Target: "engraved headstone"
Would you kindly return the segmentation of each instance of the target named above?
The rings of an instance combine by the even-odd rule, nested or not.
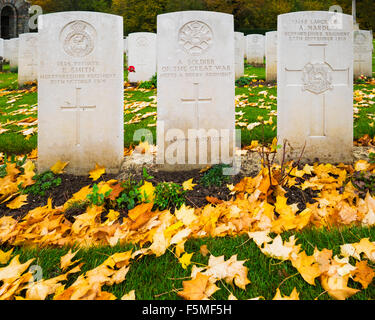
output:
[[[130,33],[127,38],[128,42],[128,66],[134,66],[135,72],[129,73],[128,78],[129,82],[149,81],[156,72],[156,34],[147,32],[138,32],[136,33]]]
[[[270,31],[272,32],[267,32],[265,36],[266,46],[265,52],[266,54],[266,81],[276,81],[277,79],[277,31]]]
[[[352,37],[353,19],[351,15],[339,14],[340,23],[339,27],[330,26],[330,21],[334,12],[314,11],[306,11],[278,15],[278,138],[281,145],[285,138],[293,149],[286,153],[288,158],[297,159],[304,149],[302,159],[312,161],[316,159],[325,162],[352,162],[353,132],[353,44]]]
[[[245,49],[244,44],[244,34],[240,32],[235,32],[235,79],[237,79],[243,76],[244,74],[244,53]]]
[[[234,49],[234,24],[232,15],[223,13],[200,11],[185,11],[159,15],[157,19],[158,41],[157,45],[158,63],[158,118],[157,129],[158,163],[163,164],[163,170],[185,170],[221,162],[230,163],[233,157],[235,112],[234,99],[235,94]]]
[[[122,17],[113,15],[93,12],[63,12],[38,16],[39,40],[38,108],[38,167],[39,173],[47,170],[58,161],[69,161],[69,165],[65,168],[65,172],[80,175],[85,175],[94,168],[96,163],[106,168],[106,172],[118,173],[123,157],[123,21]]]
[[[36,81],[38,76],[38,33],[26,33],[24,34],[20,34],[19,39],[19,57],[18,78],[18,82],[20,86],[28,82]]]
[[[3,58],[4,58],[4,39],[0,38],[0,57]]]
[[[362,75],[368,77],[372,77],[372,57],[373,45],[372,41],[373,37],[372,36],[371,31],[365,30],[354,31],[353,37],[354,51],[354,77],[357,78]]]
[[[246,53],[247,59],[247,63],[252,65],[255,66],[260,66],[264,65],[265,47],[265,43],[264,36],[260,34],[251,34],[246,36],[246,47],[247,55]]]

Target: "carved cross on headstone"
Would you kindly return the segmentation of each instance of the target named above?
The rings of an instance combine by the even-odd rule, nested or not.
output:
[[[87,106],[81,105],[80,98],[80,93],[82,89],[83,88],[76,88],[76,100],[75,105],[71,105],[69,104],[71,103],[67,102],[68,106],[62,106],[59,108],[63,111],[74,111],[76,115],[76,125],[75,123],[76,131],[75,135],[76,137],[76,146],[80,148],[80,113],[87,110],[92,110],[96,108],[96,106]]]
[[[199,108],[200,104],[205,104],[210,103],[212,102],[212,98],[201,98],[199,92],[199,83],[193,83],[194,96],[190,98],[181,98],[181,102],[184,104],[193,104],[194,108],[194,112],[196,121],[196,128],[194,129],[199,129]]]
[[[326,136],[325,127],[326,92],[338,86],[349,86],[349,68],[343,69],[333,69],[326,61],[326,44],[309,44],[311,54],[308,61],[302,69],[296,70],[285,68],[287,86],[296,86],[301,87],[302,91],[306,91],[311,93],[312,107],[310,111],[310,130],[308,136],[311,137],[321,138]]]

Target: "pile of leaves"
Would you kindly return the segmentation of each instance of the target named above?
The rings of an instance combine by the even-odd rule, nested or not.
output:
[[[258,246],[262,253],[272,258],[291,262],[308,284],[314,284],[318,278],[324,288],[334,299],[345,299],[359,291],[347,286],[349,278],[361,283],[365,290],[374,277],[373,266],[375,259],[375,243],[363,238],[359,243],[342,245],[340,256],[333,256],[330,250],[316,250],[312,256],[307,255],[296,242],[295,236],[291,236],[288,241],[283,241],[280,235],[286,231],[297,231],[311,227],[326,227],[356,225],[369,227],[375,225],[375,199],[370,189],[364,194],[354,181],[361,172],[366,176],[375,174],[375,164],[361,159],[354,166],[346,165],[318,164],[299,166],[292,162],[282,165],[264,165],[256,177],[246,177],[235,185],[228,185],[233,197],[229,202],[211,198],[209,204],[201,208],[192,208],[182,204],[173,211],[167,205],[162,208],[154,205],[157,186],[144,180],[138,200],[126,217],[119,219],[119,212],[113,209],[108,212],[104,205],[106,201],[116,201],[120,199],[123,185],[115,179],[100,182],[84,187],[62,206],[54,207],[52,198],[45,206],[32,209],[20,221],[9,216],[0,217],[0,245],[42,247],[51,246],[76,246],[81,247],[133,243],[141,248],[135,252],[127,252],[112,258],[96,268],[81,275],[69,288],[65,288],[63,282],[67,280],[70,273],[79,272],[79,265],[55,278],[29,283],[30,273],[26,271],[31,261],[21,264],[15,256],[7,266],[0,268],[0,298],[46,298],[52,296],[56,299],[112,299],[112,295],[101,290],[103,285],[110,285],[124,280],[131,260],[147,255],[159,257],[169,251],[173,251],[183,268],[191,264],[192,253],[185,252],[185,244],[188,239],[195,238],[233,236],[247,234]],[[217,290],[216,281],[224,281],[243,289],[250,283],[247,268],[234,256],[225,261],[224,257],[210,256],[208,266],[192,266],[191,280],[183,281],[183,290],[177,294],[186,299],[207,299]],[[20,194],[19,185],[28,186],[34,184],[35,168],[32,161],[26,160],[19,169],[16,162],[6,161],[0,181],[0,200],[16,207],[27,200],[27,195]],[[306,201],[303,209],[288,196],[292,188],[304,192],[309,189],[315,201]],[[90,203],[83,206],[83,213],[75,216],[72,222],[65,214],[73,205],[90,199]],[[89,173],[94,182],[105,173],[105,168],[98,166]],[[50,169],[56,174],[61,173],[68,164],[59,162]],[[295,289],[290,297],[285,297],[276,291],[275,298],[298,298],[298,293]],[[10,259],[10,253],[0,253],[3,265]],[[185,190],[194,188],[192,181],[187,181],[181,188]],[[101,220],[104,212],[107,219]]]

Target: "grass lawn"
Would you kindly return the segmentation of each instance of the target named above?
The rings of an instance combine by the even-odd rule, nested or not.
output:
[[[246,260],[245,265],[249,270],[248,277],[251,283],[246,286],[246,291],[228,284],[223,281],[216,283],[220,289],[212,296],[215,300],[227,300],[230,293],[239,299],[249,299],[261,296],[268,300],[273,298],[278,287],[283,295],[289,295],[295,287],[300,295],[300,300],[326,300],[331,298],[321,286],[319,281],[315,281],[315,286],[309,285],[289,262],[282,262],[267,257],[261,252],[253,241],[248,241],[248,235],[235,237],[209,238],[189,240],[185,245],[186,252],[194,254],[191,261],[198,266],[207,265],[208,257],[203,256],[199,250],[202,245],[206,245],[211,254],[215,256],[225,256],[225,261],[233,255],[238,254],[238,260]],[[191,272],[191,264],[185,271],[172,252],[168,252],[160,257],[146,256],[137,261],[130,264],[130,268],[125,281],[117,285],[103,287],[103,290],[113,293],[118,299],[131,290],[135,290],[136,298],[144,300],[157,299],[182,299],[176,295],[175,289],[181,290],[183,280],[189,279]],[[375,241],[375,229],[353,227],[343,229],[325,230],[311,229],[296,234],[297,242],[302,244],[302,248],[308,255],[312,255],[315,247],[321,250],[325,248],[333,250],[333,255],[339,254],[341,244],[358,242],[360,238],[370,237],[370,241]],[[20,254],[20,261],[25,263],[27,259],[35,258],[34,264],[38,265],[42,268],[44,280],[61,274],[60,266],[60,258],[68,252],[68,248],[53,248],[33,249],[22,247],[16,247],[13,254]],[[137,248],[131,245],[126,246],[104,247],[95,247],[80,250],[75,258],[85,262],[81,269],[84,272],[92,269],[99,265],[111,255],[115,253]],[[375,286],[371,285],[364,291],[359,283],[349,280],[349,287],[362,290],[348,300],[366,300],[375,298]],[[75,281],[78,275],[72,275],[67,283],[66,288]],[[281,235],[285,241],[292,233],[286,232]],[[0,249],[7,250],[8,248],[0,246]]]

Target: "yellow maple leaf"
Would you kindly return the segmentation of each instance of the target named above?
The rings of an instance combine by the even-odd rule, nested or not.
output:
[[[106,171],[105,167],[101,166],[97,164],[96,163],[95,169],[92,170],[88,173],[90,173],[89,177],[93,179],[93,181],[95,181],[99,179],[105,172]]]
[[[184,182],[183,181],[182,187],[183,185],[183,190],[193,190],[194,186],[198,185],[197,184],[193,184],[193,178],[192,178],[188,180]]]
[[[354,168],[357,171],[362,171],[367,170],[370,166],[370,164],[365,160],[359,160],[355,163]]]
[[[209,276],[202,274],[198,272],[195,278],[187,281],[183,281],[183,290],[177,294],[186,300],[208,300],[210,296],[220,289],[213,283],[209,282]]]
[[[375,276],[375,272],[372,268],[368,266],[367,261],[360,261],[356,263],[356,269],[350,272],[352,276],[354,281],[359,282],[360,282],[363,288],[365,290],[372,281]]]
[[[71,249],[69,249],[69,252],[65,255],[60,258],[60,269],[63,271],[77,262],[81,260],[72,261],[74,262],[71,261],[77,253],[78,253],[79,249],[73,253],[72,254]]]
[[[28,195],[27,194],[25,195],[20,195],[16,198],[7,204],[6,206],[11,209],[17,209],[27,204],[27,199]]]
[[[121,300],[136,300],[135,294],[135,290],[131,290],[130,292],[122,296]]]
[[[6,264],[9,260],[14,249],[13,247],[12,249],[6,252],[5,252],[1,250],[0,251],[0,264]]]
[[[186,269],[191,263],[191,259],[194,253],[188,254],[189,253],[185,253],[180,259],[179,257],[179,261],[181,264],[183,269]]]
[[[108,212],[107,217],[108,221],[113,222],[111,221],[116,221],[120,215],[120,213],[112,209],[110,209],[109,214]]]
[[[305,252],[306,251],[303,251],[299,253],[295,259],[291,259],[292,264],[298,271],[306,282],[312,285],[315,285],[315,278],[319,277],[321,273],[321,271],[319,265],[316,261],[314,256],[307,256]]]
[[[152,184],[151,182],[145,181],[143,185],[143,186],[140,187],[139,190],[141,193],[142,202],[143,201],[150,201],[150,202],[154,200],[154,192],[155,188]]]
[[[347,287],[347,283],[349,278],[349,274],[342,276],[337,275],[337,274],[333,276],[329,276],[326,274],[322,274],[321,277],[321,284],[323,288],[327,291],[329,295],[335,299],[340,300],[344,300],[360,291],[360,290],[355,289]]]
[[[299,300],[299,294],[296,289],[295,286],[290,295],[290,296],[285,295],[283,296],[280,291],[279,288],[277,288],[276,293],[273,299],[274,300]]]
[[[61,174],[63,173],[63,169],[70,163],[68,162],[61,162],[60,160],[56,162],[50,169],[54,174]]]

